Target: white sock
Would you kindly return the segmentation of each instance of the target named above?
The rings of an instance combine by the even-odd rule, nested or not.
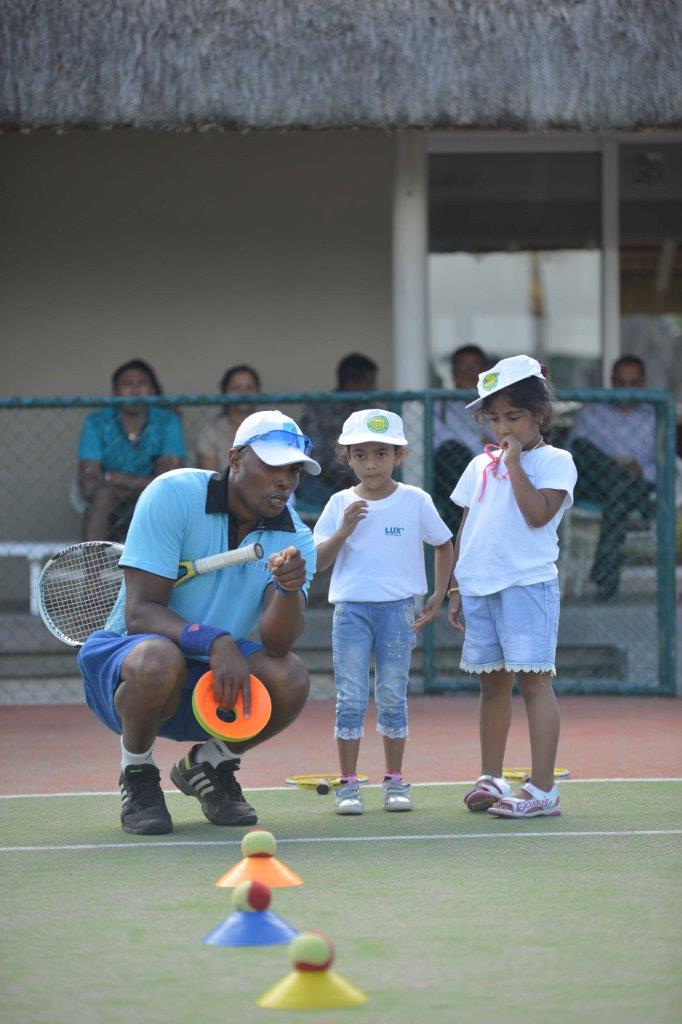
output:
[[[216,738],[213,738],[204,742],[194,756],[194,763],[207,762],[216,768],[223,761],[243,756],[232,751],[225,742]]]
[[[132,765],[155,764],[153,756],[153,743],[149,750],[143,753],[131,753],[124,746],[122,736],[121,739],[121,750],[122,754],[121,761],[121,768],[124,769],[128,766]]]

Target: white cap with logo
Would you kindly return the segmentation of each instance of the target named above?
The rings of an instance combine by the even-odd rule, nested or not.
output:
[[[319,475],[322,467],[308,455],[312,449],[312,441],[302,433],[295,421],[277,410],[267,410],[253,413],[245,418],[236,431],[233,447],[249,446],[264,463],[271,466],[278,466],[302,463],[305,471],[312,475]]]
[[[360,444],[370,442],[385,443],[389,445],[407,445],[402,420],[400,416],[393,412],[381,409],[368,409],[354,412],[345,421],[338,443],[342,445]]]
[[[545,380],[540,364],[536,359],[523,354],[502,359],[491,368],[479,374],[477,386],[479,397],[467,405],[466,409],[474,409],[480,407],[485,398],[521,380],[534,376]]]

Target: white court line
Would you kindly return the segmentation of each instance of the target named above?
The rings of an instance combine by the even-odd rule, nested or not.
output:
[[[447,834],[409,834],[385,836],[315,837],[302,837],[277,839],[278,844],[379,842],[408,841],[455,841],[475,839],[544,838],[560,838],[658,836],[681,835],[682,829],[660,829],[656,830],[531,832],[527,831],[495,833]],[[125,850],[141,850],[153,847],[190,847],[241,846],[241,839],[221,840],[142,840],[138,842],[89,844],[75,844],[32,846],[0,846],[0,853],[97,851],[106,849]]]
[[[558,785],[589,783],[659,783],[682,782],[682,777],[649,777],[643,778],[614,777],[610,778],[558,779]],[[39,798],[64,798],[88,796],[119,796],[121,792],[117,789],[109,791],[80,791],[49,793],[0,794],[0,800],[28,799]],[[470,779],[455,781],[418,782],[412,784],[413,788],[432,786],[437,787],[449,787],[470,784],[476,780]],[[275,786],[255,787],[244,785],[245,791],[253,793],[258,792],[275,792],[284,791],[289,792],[300,788],[295,786]],[[167,788],[162,790],[166,795],[170,794],[181,795],[176,788]],[[382,788],[382,783],[363,785],[363,789],[377,789]]]

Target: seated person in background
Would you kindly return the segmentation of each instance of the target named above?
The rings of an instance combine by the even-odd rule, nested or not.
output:
[[[227,467],[229,450],[233,447],[236,431],[245,418],[257,409],[252,405],[231,405],[221,409],[217,417],[204,425],[198,435],[197,448],[199,468],[222,471]],[[225,371],[219,385],[220,392],[225,395],[259,394],[261,390],[260,376],[250,365],[241,364],[232,367]]]
[[[624,554],[627,518],[633,510],[647,517],[652,514],[656,482],[655,412],[650,404],[605,404],[589,403],[579,411],[567,439],[567,447],[571,450],[578,472],[575,498],[597,502],[602,508],[600,537],[590,578],[597,584],[597,598],[606,601],[617,593]],[[612,365],[612,386],[616,388],[640,388],[646,385],[645,366],[639,357],[625,354]]]
[[[485,443],[493,440],[485,426],[480,426],[466,410],[467,401],[455,400],[444,400],[434,406],[433,443],[435,452],[434,469],[434,501],[439,512],[452,532],[456,534],[462,518],[462,510],[451,502],[450,494],[471,459],[482,452]],[[452,377],[455,387],[475,392],[479,375],[490,367],[490,362],[481,348],[475,345],[465,345],[455,350],[450,357]]]
[[[125,536],[137,499],[142,491],[155,476],[180,466],[186,454],[182,428],[178,416],[170,410],[142,404],[102,408],[88,414],[83,422],[79,444],[78,494],[84,506],[83,539],[88,540],[121,540]],[[143,360],[134,359],[118,367],[112,375],[112,395],[123,397],[161,395],[162,391],[154,370]]]
[[[307,506],[322,509],[332,494],[355,484],[355,476],[347,464],[338,460],[336,453],[339,422],[344,422],[353,412],[366,406],[367,402],[359,404],[341,401],[312,404],[303,408],[301,419],[301,429],[313,442],[322,470],[320,477],[307,477],[302,480],[296,492],[297,507]],[[362,391],[366,392],[376,390],[378,366],[372,359],[357,353],[352,353],[341,359],[336,370],[337,382],[335,391],[339,392]]]

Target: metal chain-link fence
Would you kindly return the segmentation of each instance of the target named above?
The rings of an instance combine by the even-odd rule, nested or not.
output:
[[[675,630],[676,604],[675,411],[671,396],[659,391],[558,391],[551,443],[571,449],[579,472],[574,504],[561,524],[559,573],[563,600],[557,659],[557,689],[575,692],[667,693],[675,690]],[[1,701],[74,699],[75,652],[59,644],[45,629],[37,613],[36,587],[40,569],[52,552],[82,538],[99,489],[108,496],[105,503],[107,539],[123,539],[138,494],[124,476],[153,474],[156,459],[164,456],[163,431],[142,451],[139,439],[122,441],[123,450],[137,452],[138,462],[115,464],[115,444],[86,487],[77,454],[85,416],[105,413],[115,428],[119,408],[141,399],[0,399],[0,423],[2,427],[0,541],[2,592],[0,597]],[[303,475],[296,497],[297,511],[311,527],[331,493],[354,482],[347,468],[337,460],[334,449],[343,421],[353,409],[380,406],[402,414],[410,451],[401,468],[401,480],[426,488],[454,534],[462,515],[449,497],[465,466],[489,438],[464,407],[471,396],[465,392],[430,390],[417,392],[285,394],[230,397],[174,396],[142,401],[180,420],[186,448],[183,465],[199,465],[198,440],[203,427],[262,408],[277,408],[294,417],[314,442],[313,453],[324,467],[320,478]],[[439,621],[421,637],[413,666],[426,691],[478,687],[458,669],[461,637],[449,628],[444,609]],[[331,617],[326,600],[329,572],[320,574],[312,585],[307,639],[311,659],[318,671],[331,673],[330,635]]]

